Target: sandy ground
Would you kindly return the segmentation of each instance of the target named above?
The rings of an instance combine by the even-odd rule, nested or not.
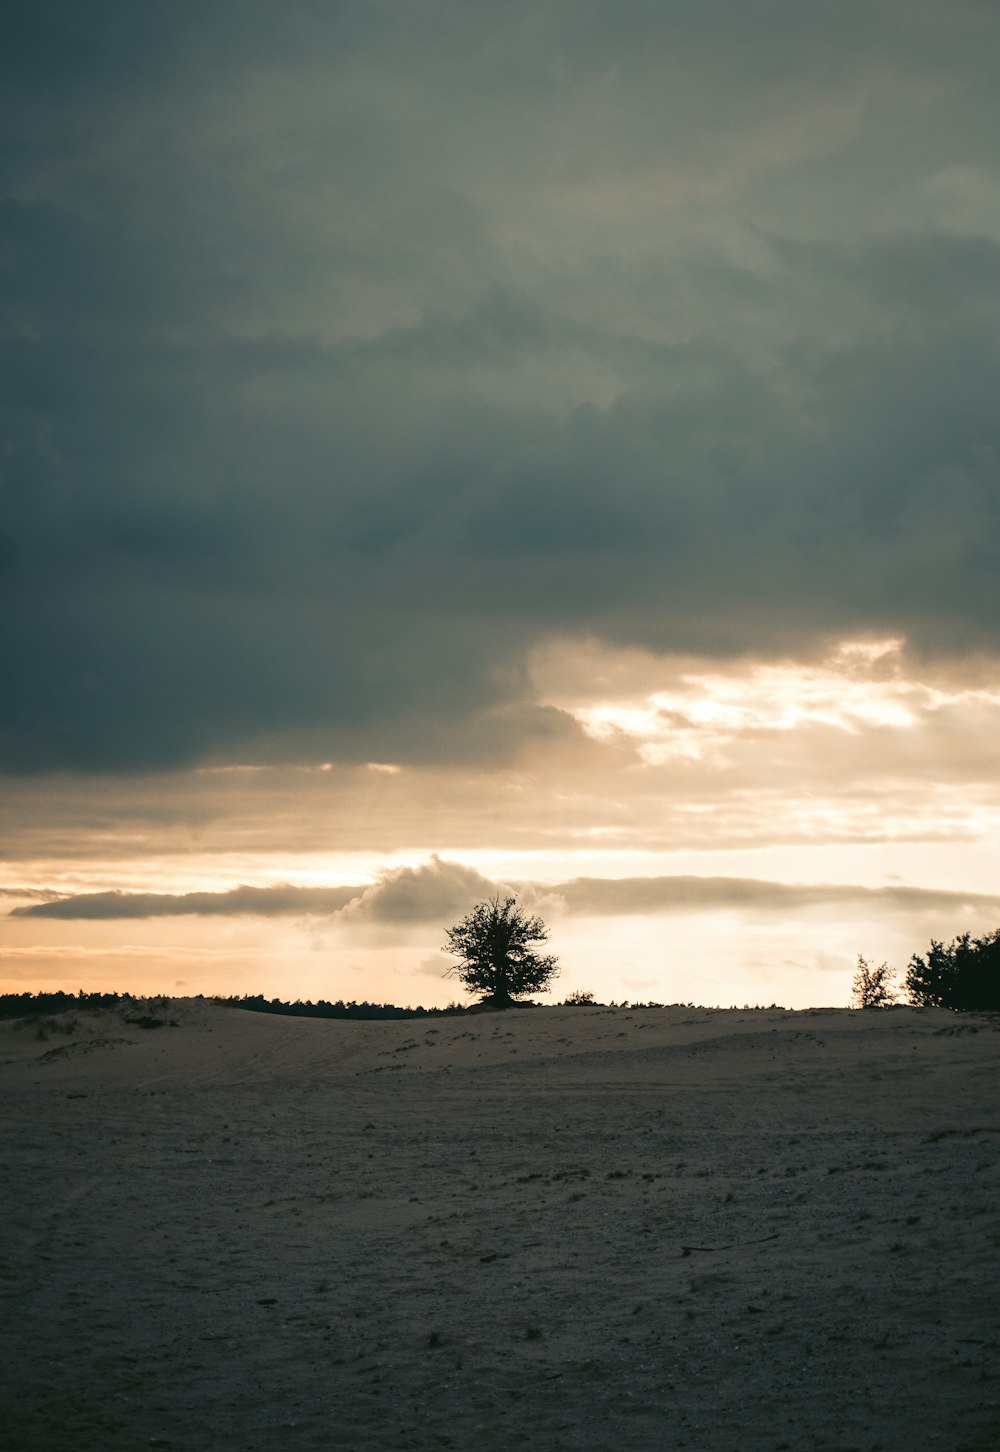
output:
[[[145,1030],[116,1012],[80,1016],[72,1033],[25,1023],[0,1025],[0,1090],[4,1109],[2,1298],[3,1443],[10,1452],[254,1449],[641,1449],[985,1452],[1000,1447],[1000,1082],[1000,1020],[903,1009],[882,1012],[533,1009],[465,1018],[353,1024],[269,1017],[176,999],[163,1014],[178,1025]]]

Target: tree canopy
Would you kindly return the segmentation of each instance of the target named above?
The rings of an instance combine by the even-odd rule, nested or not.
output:
[[[537,954],[533,945],[547,941],[549,932],[540,918],[528,916],[517,907],[515,897],[502,899],[498,896],[479,904],[457,925],[446,930],[448,945],[442,950],[458,959],[447,972],[459,978],[468,991],[482,995],[482,1001],[498,1007],[508,1007],[519,997],[546,989],[558,972],[556,956]]]
[[[905,986],[910,1003],[919,1006],[935,1006],[961,1011],[1000,1011],[1000,929],[973,940],[968,932],[959,935],[947,946],[933,939],[926,958],[915,954],[909,964],[905,980]]]

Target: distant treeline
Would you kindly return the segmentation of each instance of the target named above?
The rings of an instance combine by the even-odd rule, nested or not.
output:
[[[80,991],[76,994],[64,991],[11,994],[0,995],[0,1020],[38,1014],[53,1014],[68,1010],[97,1010],[136,1002],[135,996],[116,992],[102,993]]]
[[[451,1016],[482,1012],[483,1004],[454,1002],[445,1007],[401,1006],[363,1001],[294,1000],[268,999],[263,994],[219,996],[197,994],[195,999],[250,1011],[288,1016],[331,1019],[380,1020]],[[62,991],[0,995],[0,1019],[53,1014],[65,1011],[92,1011],[155,1000],[165,1008],[169,995],[137,995],[116,992],[100,993],[81,990],[77,993]],[[665,1006],[654,1002],[601,1003],[590,993],[578,991],[570,994],[559,1006],[652,1008]],[[529,1003],[517,1007],[531,1007]]]
[[[444,1016],[483,1012],[492,1007],[489,1001],[468,1003],[454,1002],[443,1008],[418,1006],[414,1007],[339,1000],[332,1002],[326,1000],[289,1002],[278,999],[267,999],[262,995],[233,996],[212,1001],[253,1011],[294,1016],[347,1019],[399,1019],[432,1016]],[[622,1000],[620,1004],[612,1000],[607,1003],[596,1000],[591,993],[575,992],[554,1007],[630,1008],[635,1009],[663,1008],[668,1005],[651,1000],[647,1002]],[[512,1008],[528,1008],[540,1006],[527,1001],[513,1003]],[[694,1003],[671,1006],[694,1008]]]
[[[199,993],[196,999],[251,1011],[291,1016],[336,1019],[395,1019],[462,1014],[473,1010],[476,1006],[454,1003],[445,1008],[401,1007],[395,1005],[352,1001],[284,1001],[278,998],[269,999],[261,995],[208,996]],[[81,990],[77,993],[62,991],[0,995],[0,1019],[55,1014],[66,1011],[94,1011],[137,1003],[139,996],[117,992],[100,993]],[[166,995],[151,995],[158,1002],[166,1003]]]
[[[444,1008],[406,1007],[362,1001],[284,1001],[278,998],[268,999],[259,994],[218,998],[213,1001],[229,1006],[257,1012],[291,1016],[334,1019],[396,1019],[463,1014],[470,1011],[470,1006],[460,1003],[453,1003]]]

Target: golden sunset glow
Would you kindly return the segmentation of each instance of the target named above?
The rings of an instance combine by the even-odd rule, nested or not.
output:
[[[583,732],[553,755],[544,740],[501,773],[379,763],[215,767],[159,780],[81,783],[60,798],[54,817],[31,819],[31,784],[13,782],[20,857],[5,864],[9,908],[34,910],[7,918],[0,973],[6,986],[60,983],[68,972],[89,988],[126,976],[148,988],[273,992],[289,981],[300,996],[349,996],[443,1003],[454,993],[436,953],[442,924],[475,894],[509,888],[543,911],[561,948],[565,988],[584,985],[606,997],[839,1003],[858,951],[905,962],[916,936],[983,927],[998,908],[995,867],[1000,851],[1000,787],[987,770],[1000,729],[1000,692],[918,675],[899,640],[840,643],[815,662],[711,661],[615,650],[591,640],[552,640],[532,665],[539,701],[578,722]],[[39,905],[100,895],[92,917],[46,917]],[[588,911],[587,891],[564,887],[584,879],[616,886],[615,906]],[[686,880],[699,884],[696,895],[670,886]],[[757,883],[747,898],[737,883]]]

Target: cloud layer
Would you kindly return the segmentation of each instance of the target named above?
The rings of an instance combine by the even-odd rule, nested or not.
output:
[[[465,865],[434,858],[419,867],[389,870],[372,886],[237,888],[229,891],[176,894],[105,892],[62,897],[12,909],[9,917],[78,920],[142,919],[167,916],[330,916],[347,925],[371,923],[392,926],[442,923],[469,910],[479,900],[507,892],[517,893],[526,906],[584,917],[698,912],[713,908],[775,913],[846,904],[893,913],[969,909],[1000,911],[1000,897],[899,886],[871,889],[853,885],[792,884],[749,878],[683,875],[613,879],[579,877],[559,884],[496,884]]]
[[[242,5],[138,7],[102,0],[12,21],[4,42],[5,144],[0,150],[0,322],[6,510],[0,547],[0,767],[118,772],[223,760],[507,761],[530,743],[579,741],[578,723],[535,697],[526,662],[554,634],[671,651],[816,655],[831,637],[858,631],[905,637],[912,651],[934,656],[1000,651],[1000,506],[995,299],[1000,276],[1000,185],[993,151],[1000,106],[990,62],[1000,36],[995,6],[849,3],[807,18],[799,4],[485,6]]]
[[[126,892],[117,890],[67,896],[13,909],[10,917],[85,920],[142,919],[171,916],[274,916],[336,913],[357,898],[362,890],[356,887],[306,888],[280,885],[264,888],[244,886],[221,892],[194,892],[179,894]]]

